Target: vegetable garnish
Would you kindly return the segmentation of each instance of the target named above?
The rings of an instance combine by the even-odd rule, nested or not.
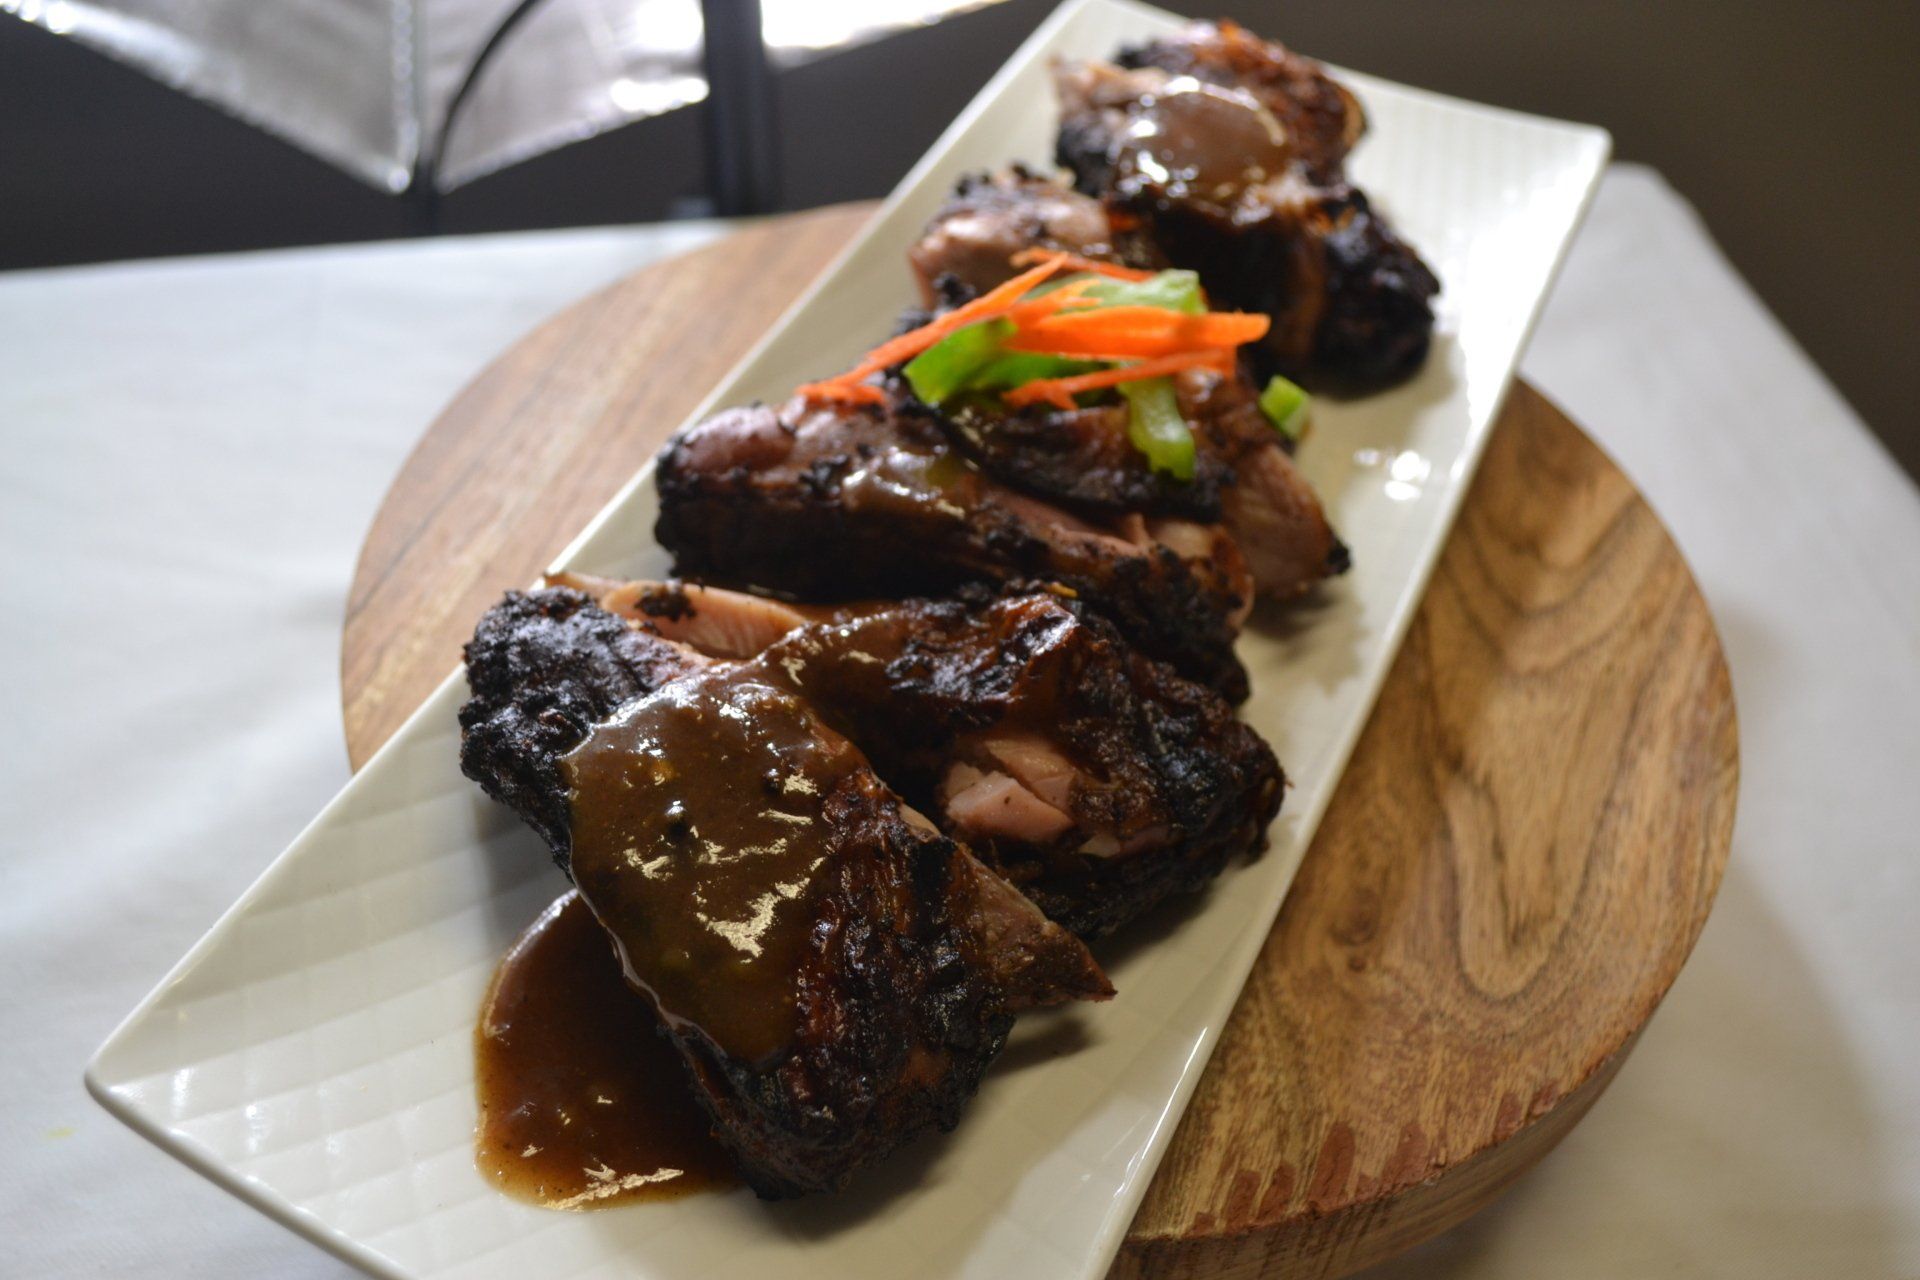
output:
[[[877,347],[846,373],[798,389],[809,399],[879,403],[886,395],[866,378],[903,361],[906,381],[920,400],[937,405],[965,395],[997,395],[1011,409],[1045,402],[1065,411],[1076,407],[1076,396],[1115,388],[1128,405],[1128,437],[1154,470],[1186,480],[1194,474],[1194,442],[1169,376],[1190,369],[1209,369],[1230,377],[1235,369],[1235,348],[1265,336],[1271,321],[1261,314],[1209,311],[1196,275],[1188,271],[1144,272],[1057,253],[1029,250],[1014,256],[1014,264],[1039,263],[976,299]]]
[[[1223,349],[1204,349],[1154,358],[1071,376],[1030,381],[1005,393],[1004,398],[1010,406],[1018,408],[1045,400],[1064,410],[1074,408],[1073,397],[1085,392],[1168,375],[1192,368],[1224,369],[1232,361],[1232,351]]]
[[[1009,280],[977,298],[873,349],[851,370],[821,382],[807,384],[797,389],[799,394],[810,399],[865,399],[860,394],[848,395],[844,388],[861,383],[866,377],[918,354],[955,331],[1003,313],[1015,306],[1027,292],[1065,267],[1068,255],[1056,253],[1041,264]]]
[[[1014,321],[1004,316],[959,330],[911,360],[902,372],[917,397],[930,404],[942,403],[964,392],[999,392],[1039,379],[1059,377],[1098,369],[1098,363],[1056,356],[1009,351],[1004,343],[1017,330]]]
[[[1169,473],[1181,481],[1192,480],[1195,467],[1195,446],[1191,430],[1181,412],[1172,382],[1163,376],[1119,384],[1119,390],[1129,403],[1129,440],[1147,458],[1150,470]]]
[[[936,404],[949,399],[968,387],[982,368],[1003,356],[1005,340],[1014,333],[1015,323],[1004,316],[963,328],[943,339],[908,362],[903,371],[916,396],[926,403]]]
[[[1009,339],[1006,345],[1012,350],[1113,359],[1164,356],[1205,348],[1233,348],[1264,336],[1271,323],[1265,315],[1217,312],[1190,314],[1152,306],[1120,305],[1088,310],[1066,311],[1032,321]]]
[[[1274,375],[1259,397],[1259,407],[1278,432],[1293,440],[1300,440],[1310,414],[1311,398],[1305,390],[1282,376]]]
[[[1196,315],[1207,310],[1205,295],[1194,272],[1183,270],[1167,270],[1137,281],[1112,278],[1083,276],[1070,280],[1043,284],[1035,293],[1044,294],[1051,290],[1072,288],[1106,306],[1139,305],[1159,307]]]
[[[885,393],[880,387],[864,382],[844,382],[837,379],[815,383],[803,384],[796,393],[810,401],[839,401],[851,403],[863,403],[884,404],[886,399]]]
[[[1024,267],[1056,257],[1063,259],[1066,268],[1073,271],[1099,275],[1121,280],[1144,281],[1152,278],[1156,273],[1108,262],[1032,247],[1016,253],[1009,261],[1014,267]]]

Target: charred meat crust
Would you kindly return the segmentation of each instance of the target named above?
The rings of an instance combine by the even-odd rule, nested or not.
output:
[[[986,472],[1002,482],[1098,517],[1136,511],[1208,523],[1221,519],[1221,489],[1234,481],[1231,464],[1216,451],[1197,451],[1193,477],[1182,480],[1151,469],[1127,437],[1127,404],[1120,402],[1062,411],[1041,404],[1013,411],[995,403],[962,401],[937,412],[951,439]]]
[[[820,627],[799,629],[768,650],[768,666],[791,670],[816,706],[879,762],[890,782],[927,813],[941,814],[934,790],[959,749],[992,733],[1035,731],[1081,770],[1068,811],[1080,824],[1079,833],[1053,845],[1006,838],[970,837],[974,852],[1034,900],[1048,916],[1086,937],[1109,932],[1172,894],[1195,890],[1216,876],[1230,859],[1258,851],[1281,802],[1284,777],[1270,748],[1218,694],[1137,653],[1098,615],[1048,594],[1015,590],[996,600],[913,601],[824,635]],[[1087,830],[1107,831],[1127,841],[1149,833],[1147,845],[1134,852],[1088,853],[1080,848]],[[878,655],[885,666],[833,660],[845,648]]]
[[[1042,905],[1050,917],[1085,935],[1104,932],[1143,912],[1167,894],[1196,887],[1233,857],[1258,851],[1281,795],[1282,775],[1270,749],[1218,695],[1134,651],[1103,618],[1037,584],[963,588],[954,599],[855,604],[831,611],[678,582],[574,578],[569,581],[633,624],[717,657],[748,657],[867,753],[889,785]]]
[[[471,696],[460,710],[462,771],[492,797],[513,809],[546,841],[562,869],[566,869],[570,846],[567,790],[559,771],[558,759],[584,740],[591,728],[621,706],[696,668],[699,660],[634,630],[575,590],[547,589],[526,593],[513,592],[482,617],[464,653]]]
[[[698,1035],[685,1038],[688,1059],[719,1138],[754,1189],[765,1199],[839,1189],[853,1173],[926,1128],[952,1129],[1013,1024],[1013,1015],[965,952],[949,911],[960,852],[951,841],[909,826],[871,773],[853,776],[828,798],[826,820],[833,833],[835,883],[817,887],[810,950],[799,976],[798,1024],[792,1049],[775,1063],[743,1062],[720,1053]]]
[[[1081,612],[1061,649],[1029,659],[1028,680],[1046,686],[1044,713],[1076,758],[1090,760],[1105,784],[1083,801],[1096,817],[1124,829],[1154,822],[1166,826],[1165,843],[1148,855],[1099,855],[1063,850],[1044,860],[1023,859],[1018,849],[989,846],[982,856],[999,863],[1048,915],[1084,936],[1103,934],[1139,916],[1169,895],[1195,891],[1216,877],[1229,860],[1261,851],[1282,799],[1285,778],[1269,745],[1235,716],[1225,699],[1132,650],[1099,617]],[[928,650],[919,659],[929,673],[938,669],[940,655]],[[1152,797],[1145,813],[1136,811],[1135,796]],[[1022,623],[1022,636],[1043,624],[1038,618]],[[942,690],[944,681],[926,683],[929,699]]]
[[[1340,182],[1264,208],[1257,217],[1145,192],[1115,198],[1149,221],[1171,260],[1197,272],[1216,304],[1280,317],[1270,340],[1248,347],[1248,358],[1259,379],[1278,374],[1331,390],[1380,388],[1405,379],[1420,368],[1429,352],[1433,319],[1431,300],[1440,285],[1424,262],[1373,210],[1364,192]]]
[[[1128,407],[1118,398],[1063,410],[1041,404],[1011,410],[993,396],[963,396],[924,409],[957,449],[998,482],[1093,520],[1121,520],[1131,515],[1209,525],[1224,522],[1261,593],[1287,599],[1344,567],[1344,557],[1317,496],[1282,455],[1291,452],[1259,407],[1254,381],[1244,369],[1227,376],[1207,369],[1176,374],[1172,382],[1196,445],[1193,477],[1183,481],[1154,470],[1128,437]],[[1062,189],[1026,175],[995,182],[992,205],[958,196],[931,224],[912,255],[922,272],[958,265],[983,286],[1011,277],[1024,234],[1045,215],[1023,210],[1023,202],[1048,208],[1066,196]],[[943,306],[959,305],[973,295],[973,287],[948,273],[934,277]],[[1093,211],[1075,221],[1105,225],[1108,214],[1087,196],[1073,196]],[[1368,334],[1358,340],[1368,353],[1387,351],[1388,336]],[[1340,324],[1328,324],[1318,334],[1329,341],[1347,332]],[[931,317],[917,310],[903,324],[909,329]],[[911,392],[901,378],[891,384],[902,398]]]
[[[854,1172],[928,1127],[951,1128],[1004,1040],[1017,1009],[1112,994],[1086,950],[951,840],[914,821],[869,768],[847,772],[823,799],[819,822],[827,877],[809,886],[807,948],[795,978],[795,1029],[789,1046],[768,1060],[749,1061],[727,1054],[695,1027],[662,1028],[681,1054],[716,1133],[757,1193],[771,1199],[840,1188]],[[483,618],[468,649],[471,700],[462,711],[464,771],[538,830],[566,866],[570,804],[558,759],[617,708],[706,667],[706,661],[627,624],[570,588],[511,594]]]
[[[1328,389],[1361,391],[1391,384],[1418,370],[1429,350],[1438,281],[1414,250],[1399,238],[1344,175],[1345,157],[1366,126],[1359,102],[1318,65],[1229,23],[1197,23],[1172,36],[1120,51],[1108,73],[1065,89],[1055,158],[1073,173],[1077,190],[1105,200],[1113,218],[1140,227],[1173,265],[1195,270],[1217,302],[1274,316],[1269,337],[1248,351],[1260,378],[1277,373]],[[1250,93],[1284,128],[1292,163],[1282,181],[1274,174],[1251,186],[1203,193],[1129,174],[1121,162],[1129,109],[1127,73],[1163,73]]]
[[[893,455],[970,473],[932,413],[916,401],[895,399],[885,406],[816,411],[833,417],[819,434],[802,443],[794,411],[755,406],[725,412],[673,437],[659,455],[655,477],[661,502],[655,537],[674,554],[676,575],[763,589],[788,597],[820,601],[944,594],[965,583],[1042,579],[1062,583],[1112,620],[1132,643],[1237,701],[1246,697],[1246,676],[1232,650],[1234,631],[1229,619],[1244,601],[1225,598],[1166,546],[1116,547],[1113,539],[1059,538],[966,477],[958,502],[854,500],[848,486]]]

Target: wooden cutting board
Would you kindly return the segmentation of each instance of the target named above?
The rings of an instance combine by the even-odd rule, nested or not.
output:
[[[1606,1087],[1685,960],[1706,918],[1727,857],[1738,775],[1735,717],[1727,669],[1708,612],[1673,542],[1625,477],[1564,415],[1523,383],[1515,387],[1418,616],[1282,912],[1133,1226],[1116,1277],[1340,1276],[1397,1253],[1478,1210],[1561,1139]],[[357,768],[447,673],[476,617],[506,589],[529,584],[859,227],[870,205],[785,216],[627,278],[542,324],[482,372],[433,424],[398,476],[367,537],[345,617],[342,675],[346,736]]]

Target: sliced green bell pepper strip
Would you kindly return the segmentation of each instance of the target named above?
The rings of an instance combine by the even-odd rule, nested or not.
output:
[[[1311,397],[1305,390],[1282,376],[1274,375],[1259,397],[1259,407],[1277,431],[1293,440],[1299,439],[1307,424],[1311,408]]]
[[[1163,377],[1122,383],[1117,388],[1129,404],[1129,440],[1147,459],[1151,470],[1167,473],[1183,481],[1192,479],[1195,468],[1195,443],[1190,429],[1180,410],[1172,381]]]

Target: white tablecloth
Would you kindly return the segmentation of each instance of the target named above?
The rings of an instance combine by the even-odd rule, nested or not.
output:
[[[339,616],[360,538],[398,464],[435,412],[488,357],[561,304],[647,261],[706,240],[716,228],[686,225],[344,248],[0,275],[0,515],[8,606],[0,637],[6,723],[0,754],[0,1275],[335,1276],[345,1267],[239,1204],[123,1129],[86,1099],[78,1073],[100,1040],[347,777],[336,688]],[[1625,167],[1610,173],[1525,362],[1525,371],[1618,457],[1669,524],[1707,594],[1731,661],[1740,715],[1744,775],[1731,868],[1696,955],[1615,1084],[1565,1144],[1491,1210],[1381,1274],[1411,1277],[1920,1277],[1920,629],[1920,501],[1914,488],[1720,257],[1686,205],[1652,173]]]

